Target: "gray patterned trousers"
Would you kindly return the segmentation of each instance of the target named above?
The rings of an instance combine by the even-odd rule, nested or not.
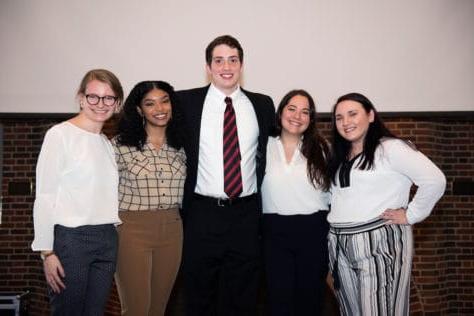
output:
[[[117,250],[117,235],[116,228],[111,224],[104,225],[89,225],[72,228],[56,225],[55,230],[54,251],[58,257],[65,271],[64,285],[67,287],[58,294],[50,290],[51,315],[76,315],[93,316],[98,315],[102,316],[110,291],[116,266]]]

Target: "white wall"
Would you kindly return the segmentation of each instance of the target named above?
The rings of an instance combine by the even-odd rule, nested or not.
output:
[[[92,68],[107,68],[119,76],[127,93],[137,81],[152,79],[167,80],[179,90],[206,84],[204,49],[215,36],[230,33],[239,39],[245,51],[244,87],[271,95],[276,103],[291,88],[306,88],[315,98],[321,112],[329,111],[335,99],[346,92],[359,91],[371,98],[381,111],[474,111],[474,0],[402,0],[398,1],[370,0],[347,1],[341,0],[261,0],[221,1],[151,0],[140,1],[110,0],[0,0],[0,112],[75,112],[78,108],[73,97],[84,72]]]

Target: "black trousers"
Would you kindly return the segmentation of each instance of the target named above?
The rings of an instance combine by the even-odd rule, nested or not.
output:
[[[291,316],[320,315],[322,311],[325,287],[325,281],[328,270],[328,252],[327,237],[329,226],[326,220],[327,211],[320,211],[310,215],[291,215],[265,214],[263,220],[264,257],[265,263],[267,301],[271,316]]]
[[[111,224],[106,225],[90,225],[70,228],[59,225],[55,225],[55,238],[53,248],[65,271],[64,283],[66,288],[57,294],[50,290],[51,315],[86,316],[102,316],[108,299],[115,271],[118,242],[116,228]]]
[[[184,271],[186,315],[191,316],[197,315],[212,316],[256,315],[257,290],[259,279],[260,247],[258,234],[260,217],[257,204],[257,197],[253,196],[233,205],[219,206],[211,199],[193,199],[191,206],[187,211],[187,218],[185,224],[184,247]]]

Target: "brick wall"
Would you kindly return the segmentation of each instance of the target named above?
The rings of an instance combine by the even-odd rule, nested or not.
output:
[[[384,118],[388,125],[396,134],[411,140],[444,171],[448,179],[448,185],[446,193],[429,218],[415,227],[415,253],[412,277],[411,307],[413,315],[474,315],[474,195],[464,195],[454,194],[453,182],[474,181],[474,114],[469,112],[467,116],[447,115],[443,117],[436,116],[394,115]],[[3,200],[3,213],[0,228],[0,291],[19,292],[27,290],[31,291],[29,303],[30,315],[43,315],[48,313],[48,305],[41,261],[37,254],[31,253],[30,246],[33,237],[32,212],[34,193],[16,195],[9,191],[9,184],[15,182],[34,183],[35,165],[45,131],[53,124],[64,118],[26,117],[0,115],[0,123],[3,127],[4,140],[3,149],[3,181],[1,185]],[[181,294],[179,288],[173,297],[169,315],[180,315]],[[107,315],[118,315],[120,309],[117,295],[114,289],[108,307]],[[322,119],[321,128],[326,135],[330,125],[327,119]],[[10,189],[16,188],[10,184]]]

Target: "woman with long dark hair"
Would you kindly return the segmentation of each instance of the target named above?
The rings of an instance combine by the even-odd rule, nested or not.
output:
[[[399,139],[386,128],[370,100],[358,93],[351,93],[340,97],[335,104],[332,114],[333,153],[329,168],[332,185],[331,210],[328,216],[330,227],[329,241],[330,265],[342,315],[409,315],[409,288],[413,250],[412,225],[425,219],[444,192],[446,183],[443,173],[424,155],[410,143]],[[418,188],[413,198],[409,201],[410,189],[414,183]]]
[[[137,84],[131,91],[124,104],[118,127],[118,134],[114,139],[114,144],[120,178],[119,187],[119,215],[123,223],[118,227],[119,239],[119,247],[116,280],[122,307],[122,315],[164,315],[169,297],[178,271],[181,259],[183,231],[179,210],[181,205],[186,172],[184,151],[181,147],[180,132],[177,122],[178,114],[174,111],[177,100],[173,87],[164,81],[145,81]]]
[[[321,311],[328,262],[327,239],[328,225],[326,218],[329,207],[329,195],[328,190],[330,183],[326,173],[327,169],[328,145],[318,132],[316,122],[316,108],[312,97],[305,90],[293,90],[284,96],[277,110],[276,130],[268,142],[266,171],[262,186],[263,228],[264,252],[268,301],[271,315],[319,315]]]

